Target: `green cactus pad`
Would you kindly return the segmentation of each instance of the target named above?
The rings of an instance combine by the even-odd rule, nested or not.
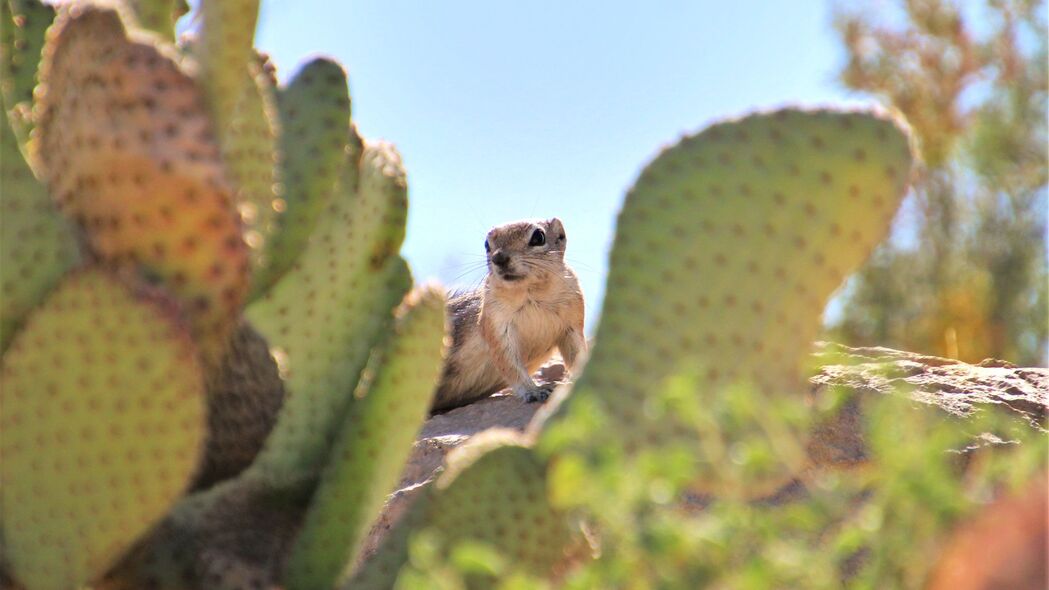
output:
[[[165,41],[171,42],[175,41],[175,23],[179,16],[182,8],[177,0],[128,0],[127,5],[134,14],[138,25],[143,28],[154,32],[161,36]]]
[[[864,259],[886,233],[908,183],[913,158],[908,134],[889,117],[863,112],[787,109],[715,124],[665,150],[644,169],[626,199],[618,220],[605,301],[592,355],[567,405],[593,407],[612,421],[599,440],[579,443],[596,449],[607,442],[631,452],[682,437],[673,419],[651,419],[646,400],[672,377],[683,373],[696,375],[695,387],[711,396],[743,381],[768,394],[799,394],[804,390],[802,369],[816,335],[827,298]],[[790,474],[772,470],[766,482],[781,481]]]
[[[426,528],[438,535],[444,548],[450,551],[463,542],[481,543],[489,546],[500,555],[505,556],[510,566],[540,579],[556,572],[574,553],[578,540],[570,529],[567,516],[551,506],[547,498],[546,463],[529,448],[520,433],[508,430],[490,430],[476,436],[447,457],[447,470],[437,479],[435,496],[428,511]]]
[[[327,59],[316,59],[302,67],[288,86],[279,92],[277,101],[281,128],[282,179],[285,187],[282,204],[284,213],[277,219],[276,230],[266,246],[261,267],[254,277],[255,292],[260,293],[267,289],[292,267],[305,248],[321,214],[330,203],[345,161],[356,161],[361,151],[360,142],[353,135],[348,142],[346,130],[352,115],[345,71],[336,63]],[[351,186],[356,184],[356,179],[350,179]]]
[[[131,544],[166,512],[185,489],[197,465],[206,432],[202,377],[195,351],[172,306],[157,295],[135,294],[107,273],[95,270],[70,275],[28,320],[3,357],[0,396],[0,475],[5,557],[15,578],[29,588],[77,588],[104,572]]]
[[[346,569],[354,563],[361,542],[399,478],[418,432],[428,413],[433,392],[439,378],[443,360],[445,333],[445,296],[442,290],[428,288],[409,294],[396,314],[392,338],[383,354],[373,355],[358,390],[358,396],[363,395],[350,409],[346,422],[337,437],[319,486],[315,493],[302,530],[291,555],[285,581],[290,589],[330,588],[350,574]]]
[[[259,0],[203,0],[199,8],[202,20],[200,36],[193,46],[193,54],[201,66],[201,77],[211,114],[216,127],[222,135],[234,119],[234,114],[249,81],[246,74],[253,54],[254,36],[258,16]]]
[[[394,310],[412,284],[406,263],[396,254],[403,239],[407,205],[405,173],[393,146],[381,144],[367,147],[362,158],[358,191],[350,184],[359,172],[343,170],[341,188],[326,211],[307,248],[292,271],[288,272],[266,295],[249,306],[245,315],[268,341],[285,378],[288,395],[278,423],[252,468],[275,480],[275,485],[318,470],[347,408],[353,390],[375,342],[387,330]]]
[[[189,315],[195,338],[207,360],[220,358],[248,286],[248,251],[204,106],[196,83],[179,69],[172,57],[174,49],[154,44],[153,37],[128,36],[115,10],[78,6],[61,16],[49,32],[41,74],[42,83],[39,154],[44,177],[60,207],[83,226],[89,246],[110,265],[143,267],[148,275],[162,279],[166,289],[178,298]]]
[[[420,489],[408,508],[387,533],[381,545],[371,554],[362,556],[350,578],[338,585],[339,590],[387,590],[395,586],[399,573],[409,557],[409,543],[413,532],[423,526],[434,494],[432,487],[428,486]]]
[[[32,126],[31,115],[33,92],[38,80],[38,70],[46,31],[56,16],[54,8],[37,0],[0,0],[0,100],[11,118],[12,124],[20,145],[25,144]]]
[[[265,266],[266,243],[274,229],[277,215],[277,134],[278,123],[272,73],[266,70],[270,66],[263,56],[255,56],[249,65],[248,78],[229,127],[223,134],[222,153],[231,181],[236,187],[238,207],[245,225],[246,240],[252,249],[253,268],[258,269]]]
[[[203,464],[194,486],[200,488],[208,487],[217,481],[233,477],[247,467],[255,458],[276,421],[284,398],[284,386],[265,340],[249,323],[242,321],[232,336],[229,350],[220,367],[207,375],[208,427],[209,436]]]
[[[22,157],[6,117],[0,117],[0,214],[0,314],[0,351],[4,350],[25,316],[78,260],[78,252],[71,226],[58,212],[45,189],[36,179]]]

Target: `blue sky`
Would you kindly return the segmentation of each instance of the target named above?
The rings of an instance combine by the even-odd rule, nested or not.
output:
[[[404,250],[418,280],[436,279],[450,287],[475,285],[483,275],[483,237],[490,226],[521,218],[560,216],[569,234],[568,257],[580,276],[588,301],[591,330],[599,309],[615,217],[624,194],[645,162],[663,145],[720,117],[783,104],[839,102],[851,97],[834,79],[844,56],[831,26],[831,2],[747,0],[731,2],[663,1],[625,3],[584,0],[519,2],[366,0],[347,2],[308,0],[263,0],[256,44],[276,62],[281,80],[287,80],[301,63],[316,55],[329,55],[344,65],[349,76],[354,118],[365,137],[390,139],[398,146],[408,169],[410,200],[408,236]]]

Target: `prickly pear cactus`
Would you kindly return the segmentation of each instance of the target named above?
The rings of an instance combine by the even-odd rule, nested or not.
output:
[[[25,145],[32,127],[31,112],[34,88],[38,80],[38,69],[46,31],[55,18],[55,9],[37,0],[0,0],[0,20],[3,24],[0,28],[0,98],[3,105],[3,111],[9,114],[12,126],[20,145]]]
[[[234,118],[241,95],[250,84],[250,79],[247,75],[253,55],[253,43],[259,7],[259,0],[225,0],[221,1],[205,1],[200,4],[202,22],[200,38],[193,46],[193,53],[200,65],[201,70],[200,77],[210,113],[224,144],[224,135],[230,123]]]
[[[486,544],[508,560],[512,568],[540,578],[552,575],[570,556],[578,540],[572,531],[566,514],[551,506],[548,498],[545,461],[530,448],[531,442],[512,431],[489,431],[456,450],[449,456],[447,471],[437,480],[437,492],[428,513],[427,528],[438,536],[445,551],[450,551],[459,544],[469,542]]]
[[[256,272],[266,266],[265,254],[267,241],[275,230],[280,206],[276,190],[280,181],[277,142],[279,124],[275,101],[275,81],[265,57],[253,55],[245,73],[246,80],[231,121],[221,135],[221,153],[230,179],[236,188],[236,200],[245,228],[245,239],[251,248],[252,265]]]
[[[347,567],[355,562],[359,545],[399,477],[432,401],[432,394],[440,375],[444,351],[445,319],[445,296],[441,290],[430,288],[410,293],[397,312],[391,341],[384,352],[374,355],[358,388],[358,395],[364,395],[352,407],[334,445],[292,554],[285,579],[289,589],[331,588],[348,574]]]
[[[0,176],[2,183],[0,194],[0,302],[0,353],[4,350],[25,316],[57,283],[63,274],[77,262],[79,257],[71,225],[58,212],[44,188],[36,179],[20,153],[16,139],[5,116],[0,113]]]
[[[185,0],[127,0],[126,5],[134,15],[138,25],[159,35],[166,41],[174,43],[175,29],[175,21],[186,12]]]
[[[732,387],[751,387],[771,397],[798,396],[802,393],[804,363],[828,297],[884,236],[907,187],[913,158],[908,134],[888,115],[865,112],[785,109],[717,123],[663,151],[643,171],[628,195],[617,222],[606,297],[591,357],[568,402],[567,414],[601,415],[608,421],[605,428],[592,431],[600,440],[575,440],[567,447],[597,449],[608,443],[630,455],[645,448],[695,439],[688,426],[670,415],[655,416],[645,402],[647,392],[660,389],[673,375],[694,374],[696,394],[715,401]],[[790,478],[803,456],[790,461],[772,461],[753,474],[754,493],[767,493]],[[713,463],[700,474],[708,487],[720,488],[720,467]],[[555,427],[543,436],[557,438],[570,435]],[[767,439],[752,419],[750,430]]]
[[[118,9],[80,4],[61,9],[40,50],[47,19],[25,19],[25,9],[39,4],[4,0],[0,38],[5,115],[38,129],[27,147],[41,185],[20,152],[27,148],[2,121],[3,345],[15,340],[3,357],[3,567],[27,587],[252,587],[277,580],[340,425],[345,425],[339,458],[359,451],[356,442],[389,424],[400,444],[382,444],[389,456],[332,462],[314,514],[339,509],[330,500],[344,493],[362,497],[350,539],[337,539],[329,554],[346,561],[395,478],[430,402],[416,390],[432,387],[439,371],[444,329],[443,297],[428,290],[395,322],[393,311],[411,285],[410,271],[398,252],[404,237],[407,186],[399,156],[389,144],[363,146],[350,121],[345,75],[337,65],[319,60],[282,92],[281,112],[277,113],[273,71],[251,48],[257,2],[203,2],[203,32],[185,56],[167,42],[183,2],[136,0]],[[283,146],[309,149],[282,168],[295,181],[286,201],[276,200],[278,114],[291,124]],[[281,261],[249,311],[243,309],[251,266],[269,270],[264,252],[279,252]],[[374,365],[357,391],[364,397],[350,414],[352,395],[370,356]],[[80,258],[74,236],[79,236],[90,268],[68,274]],[[372,354],[390,329],[397,333],[386,356]],[[26,106],[37,78],[34,51],[43,54],[34,108]],[[43,365],[61,362],[58,380],[39,378]],[[345,473],[356,470],[370,475],[345,487]],[[284,224],[273,221],[284,206],[292,213]],[[62,445],[79,440],[82,450],[72,453]],[[36,112],[35,122],[15,115]]]
[[[375,552],[365,557],[357,564],[347,562],[347,567],[357,565],[351,577],[336,587],[340,590],[384,590],[395,587],[402,568],[409,560],[409,544],[415,531],[425,526],[427,514],[434,495],[432,487],[422,487],[416,494],[406,512],[391,528],[382,543]]]
[[[539,581],[560,574],[575,560],[581,557],[582,537],[574,530],[566,513],[552,506],[548,498],[545,461],[531,449],[532,441],[518,432],[509,430],[487,430],[456,449],[446,459],[447,466],[434,485],[419,490],[406,512],[395,524],[376,551],[357,564],[352,576],[338,585],[340,589],[377,590],[396,586],[403,577],[429,579],[425,564],[420,570],[408,565],[412,539],[426,538],[437,552],[429,558],[441,564],[448,563],[459,549],[485,545],[505,563],[500,575],[522,574]],[[493,587],[497,581],[490,575],[481,574],[464,580],[468,587]]]
[[[298,480],[302,474],[314,473],[322,465],[338,425],[342,422],[353,390],[376,342],[389,328],[393,310],[411,286],[411,278],[406,264],[397,252],[403,239],[407,190],[403,167],[391,145],[379,144],[367,147],[359,163],[351,159],[345,162],[339,190],[295,268],[245,312],[249,320],[267,338],[281,368],[289,394],[277,424],[252,469],[278,483]]]
[[[89,247],[106,262],[115,266],[140,267],[159,278],[188,311],[201,354],[213,364],[221,358],[248,286],[248,251],[206,110],[201,101],[197,83],[178,67],[173,48],[156,45],[154,38],[128,34],[116,11],[79,5],[62,14],[50,30],[41,70],[39,159],[45,181],[61,209],[83,228]],[[114,102],[111,97],[118,92],[122,100]]]
[[[340,183],[340,177],[346,161],[355,162],[360,158],[361,146],[359,138],[346,132],[350,121],[351,109],[345,73],[339,65],[327,59],[319,58],[304,65],[287,86],[278,92],[277,103],[281,125],[281,150],[283,154],[283,170],[286,189],[282,201],[283,213],[277,220],[273,236],[264,246],[263,262],[254,279],[256,293],[268,289],[291,268],[305,248],[321,214],[330,204]],[[356,178],[349,176],[341,181],[344,186],[356,186]]]
[[[202,375],[189,334],[179,321],[174,306],[160,295],[135,292],[104,271],[87,271],[71,274],[33,314],[3,357],[0,396],[0,475],[4,483],[0,493],[5,558],[15,578],[30,588],[76,588],[102,574],[138,536],[155,523],[185,490],[198,462],[205,435],[205,424]]]

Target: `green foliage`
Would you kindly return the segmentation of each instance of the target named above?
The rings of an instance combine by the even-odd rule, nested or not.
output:
[[[397,482],[416,436],[428,413],[433,396],[421,394],[433,389],[439,378],[444,354],[443,338],[445,331],[445,295],[437,289],[411,293],[397,312],[390,341],[383,351],[374,355],[358,388],[358,396],[364,396],[352,406],[345,424],[338,434],[290,559],[285,579],[290,589],[330,588],[347,576],[346,567],[355,563],[361,541]]]
[[[940,0],[924,0],[900,3],[892,22],[854,5],[837,15],[837,24],[849,58],[840,75],[845,87],[871,94],[902,112],[915,129],[927,167],[914,186],[912,214],[901,220],[901,238],[881,247],[872,265],[861,273],[849,290],[842,319],[833,327],[835,339],[858,345],[877,344],[976,362],[988,357],[1044,366],[1049,338],[1046,243],[1047,179],[1047,49],[1045,1],[1014,0],[962,6]]]
[[[937,410],[918,407],[903,396],[865,399],[865,435],[870,444],[868,463],[849,471],[813,470],[800,474],[804,493],[791,486],[768,500],[750,503],[739,497],[695,495],[689,485],[711,453],[703,444],[685,454],[647,452],[634,469],[624,469],[622,457],[608,456],[551,470],[551,495],[576,499],[591,520],[592,535],[599,540],[600,558],[570,573],[563,588],[822,588],[839,586],[844,579],[849,588],[920,587],[944,541],[961,517],[981,507],[992,490],[1024,484],[1037,474],[1047,457],[1043,434],[1004,414],[986,413],[967,425],[945,419]],[[703,418],[711,398],[680,394],[695,388],[686,378],[652,393],[652,398],[681,407],[700,440],[719,437],[725,427]],[[793,421],[778,410],[789,408],[791,400],[782,399],[755,416],[766,431],[782,433],[772,440],[776,446],[803,446],[805,441],[792,435]],[[998,449],[961,451],[978,443],[973,434],[987,431],[1021,443],[1009,453]],[[748,476],[745,462],[730,461],[722,464],[743,482]],[[767,400],[754,390],[736,390],[735,395]],[[827,392],[826,407],[834,408],[833,392]],[[963,478],[961,465],[970,464]]]
[[[139,535],[149,529],[185,490],[196,468],[205,435],[202,376],[191,341],[169,302],[161,297],[135,293],[104,272],[90,271],[69,275],[29,318],[26,325],[3,356],[0,429],[0,474],[5,556],[16,578],[31,588],[76,588],[103,573]]]

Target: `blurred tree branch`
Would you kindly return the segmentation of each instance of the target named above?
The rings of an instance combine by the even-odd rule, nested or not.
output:
[[[881,247],[865,270],[854,279],[841,321],[831,328],[837,338],[852,344],[879,344],[975,361],[988,357],[1004,358],[1023,364],[1045,364],[1047,336],[1046,255],[1047,52],[1045,2],[1040,0],[989,0],[974,15],[945,0],[900,0],[893,19],[844,4],[835,13],[835,24],[848,56],[839,76],[845,87],[873,96],[901,112],[912,125],[920,142],[925,165],[913,190],[914,219],[900,219],[896,239]]]

